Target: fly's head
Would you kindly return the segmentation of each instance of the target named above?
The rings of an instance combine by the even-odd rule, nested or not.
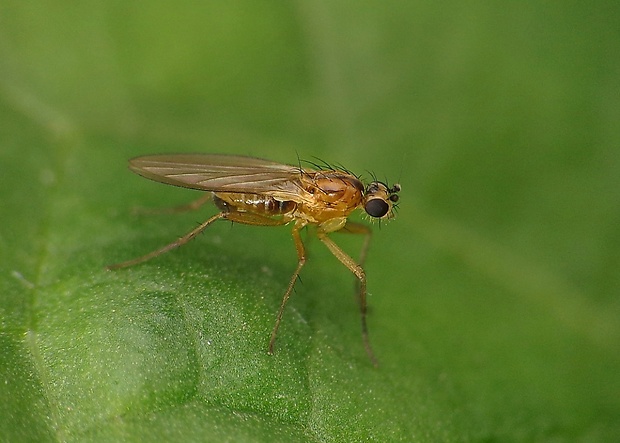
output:
[[[393,217],[393,208],[395,205],[399,198],[398,193],[401,189],[400,184],[394,184],[391,188],[387,185],[378,181],[372,181],[366,188],[364,195],[364,211],[370,216],[376,219],[388,219]]]

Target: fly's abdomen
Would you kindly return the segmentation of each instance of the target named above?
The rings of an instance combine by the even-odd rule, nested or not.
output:
[[[258,194],[238,193],[231,193],[213,192],[213,200],[217,207],[224,211],[248,212],[265,216],[276,216],[290,213],[295,210],[297,204],[293,201],[280,201],[270,197]]]

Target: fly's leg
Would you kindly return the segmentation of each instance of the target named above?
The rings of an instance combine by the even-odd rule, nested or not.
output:
[[[292,231],[292,235],[296,249],[298,258],[298,264],[291,278],[290,282],[282,300],[281,304],[271,336],[269,344],[268,353],[273,355],[274,347],[278,329],[280,325],[284,309],[293,289],[302,268],[306,261],[306,252],[299,232],[306,224],[298,221],[294,226]]]
[[[244,224],[264,226],[274,226],[286,224],[289,220],[281,219],[273,219],[253,214],[233,211],[229,212],[225,211],[213,216],[184,236],[169,244],[157,250],[151,252],[145,255],[128,261],[107,266],[107,269],[112,270],[128,267],[145,262],[169,251],[185,244],[194,238],[215,221],[221,219],[226,219],[235,222]]]
[[[243,224],[257,226],[279,226],[284,225],[290,222],[290,219],[286,218],[272,218],[247,212],[229,211],[231,212],[225,212],[226,216],[225,218],[233,222]]]
[[[184,236],[169,244],[159,249],[140,257],[127,261],[107,266],[107,269],[112,270],[128,267],[142,263],[183,245],[194,238],[215,221],[220,219],[224,219],[243,224],[259,226],[276,226],[286,224],[291,220],[285,217],[280,219],[275,219],[245,212],[230,211],[229,213],[225,211],[215,215]],[[271,337],[268,350],[269,354],[273,353],[275,339],[286,303],[294,286],[294,284],[305,261],[305,250],[298,231],[305,225],[300,223],[295,225],[293,232],[293,237],[297,250],[299,260],[298,265],[283,299]]]
[[[107,266],[107,270],[112,270],[129,267],[149,260],[185,244],[194,238],[215,221],[224,218],[228,218],[229,213],[225,212],[218,213],[220,214],[215,215],[184,236],[165,246],[140,257],[127,261]]]
[[[298,260],[298,264],[291,279],[287,289],[283,297],[269,343],[268,350],[268,354],[273,354],[276,337],[282,318],[285,307],[294,287],[295,283],[306,260],[305,249],[299,232],[306,224],[302,222],[297,222],[293,228],[292,235],[297,252]],[[234,222],[251,225],[264,226],[274,226],[287,224],[290,220],[289,218],[275,219],[249,213],[241,212],[229,212],[226,218]]]
[[[198,199],[191,202],[187,204],[171,207],[165,208],[144,208],[140,207],[134,208],[133,213],[137,215],[153,215],[172,214],[186,212],[196,210],[212,199],[212,194],[209,192],[202,196]]]
[[[345,225],[341,230],[335,232],[344,233],[359,234],[364,235],[364,238],[358,262],[359,266],[363,267],[365,262],[371,238],[372,231],[368,226],[360,223],[352,222],[348,220]],[[358,297],[358,302],[361,302],[360,297],[360,280],[356,278],[355,283],[355,292]]]
[[[364,270],[361,265],[357,263],[338,246],[334,241],[329,238],[325,232],[318,230],[317,233],[318,238],[325,244],[332,254],[356,276],[359,281],[360,290],[359,295],[361,319],[362,337],[365,349],[373,365],[378,367],[378,363],[369,341],[366,318],[367,312],[366,289],[366,275]]]
[[[282,300],[268,346],[268,354],[273,354],[276,337],[282,318],[285,307],[294,287],[295,283],[306,260],[306,255],[304,246],[299,232],[306,224],[302,222],[298,222],[293,226],[292,235],[296,249],[298,258],[298,264],[291,278],[290,282]],[[269,226],[274,226],[286,224],[291,220],[285,217],[281,219],[274,219],[254,214],[241,212],[229,212],[227,218],[231,221],[250,225]]]

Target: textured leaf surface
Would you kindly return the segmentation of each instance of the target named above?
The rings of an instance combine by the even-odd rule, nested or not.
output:
[[[427,5],[408,2],[295,2],[291,3],[87,2],[77,5],[4,1],[0,15],[0,441],[408,441],[620,441],[620,125],[618,9],[616,2],[556,5],[533,2],[493,5],[482,2]],[[274,357],[265,352],[280,299],[296,263],[288,228],[256,228],[219,223],[186,247],[134,268],[109,273],[103,266],[144,254],[178,237],[214,212],[213,207],[187,214],[134,216],[136,206],[154,208],[186,203],[202,194],[146,181],[126,170],[127,159],[139,155],[174,152],[236,153],[290,163],[315,157],[403,184],[397,219],[375,230],[368,261],[371,339],[381,364],[373,369],[362,348],[352,277],[319,243],[308,238],[309,262],[286,311]],[[333,238],[355,257],[362,242],[353,236],[333,234]]]

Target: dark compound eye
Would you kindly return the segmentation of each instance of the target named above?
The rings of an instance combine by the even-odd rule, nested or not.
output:
[[[365,210],[370,216],[378,218],[385,216],[389,212],[389,207],[388,203],[383,200],[379,198],[375,198],[368,201],[365,206]]]

